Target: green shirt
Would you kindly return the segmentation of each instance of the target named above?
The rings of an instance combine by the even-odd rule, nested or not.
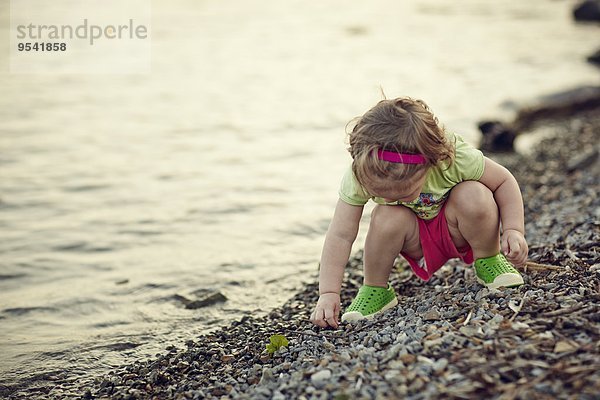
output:
[[[403,205],[413,210],[420,219],[432,219],[438,214],[453,187],[459,183],[468,180],[479,180],[484,173],[484,157],[481,151],[466,143],[462,137],[456,134],[448,133],[448,139],[455,144],[455,159],[449,167],[447,162],[443,162],[436,166],[429,168],[422,191],[418,198],[411,202],[396,201],[389,203],[382,198],[369,195],[366,190],[357,181],[350,166],[347,170],[342,180],[339,192],[340,199],[351,205],[362,206],[370,199],[379,204]]]

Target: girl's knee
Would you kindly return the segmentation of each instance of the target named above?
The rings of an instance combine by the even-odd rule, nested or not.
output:
[[[465,181],[454,187],[451,192],[449,201],[455,206],[457,210],[460,210],[472,217],[484,217],[489,216],[490,213],[496,214],[498,212],[496,203],[493,194],[489,188],[477,181]]]
[[[405,231],[414,224],[416,223],[416,215],[409,209],[403,206],[395,206],[377,205],[372,211],[371,216],[370,229],[375,229],[379,231],[383,231],[390,234],[399,233]]]

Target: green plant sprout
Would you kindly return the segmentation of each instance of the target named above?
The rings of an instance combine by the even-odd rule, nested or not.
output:
[[[270,343],[266,345],[266,349],[269,354],[272,355],[282,347],[287,346],[288,346],[289,342],[287,338],[285,336],[281,335],[273,335],[269,337]]]

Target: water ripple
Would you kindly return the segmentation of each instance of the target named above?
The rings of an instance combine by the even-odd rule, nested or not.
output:
[[[87,253],[104,252],[108,252],[116,250],[123,247],[122,243],[117,246],[115,245],[107,245],[103,246],[91,243],[84,241],[78,241],[65,244],[53,246],[51,249],[55,251],[76,252]]]
[[[46,307],[41,306],[37,307],[22,307],[8,308],[1,311],[4,313],[9,314],[13,316],[19,316],[26,315],[37,312],[58,312],[59,310],[53,307]]]

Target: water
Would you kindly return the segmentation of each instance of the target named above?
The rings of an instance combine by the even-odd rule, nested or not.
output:
[[[290,297],[290,290],[313,278],[322,242],[337,196],[338,183],[349,159],[345,149],[344,125],[380,99],[380,85],[389,97],[407,95],[425,99],[447,127],[477,142],[475,123],[481,118],[508,115],[513,109],[509,100],[521,101],[581,84],[599,84],[597,69],[583,60],[596,49],[598,26],[573,24],[569,2],[544,0],[492,2],[472,0],[454,3],[436,0],[378,1],[349,6],[347,2],[252,1],[153,1],[152,75],[10,75],[5,70],[0,76],[0,257],[0,383],[13,384],[60,374],[79,377],[102,373],[124,362],[154,354],[169,344],[177,344],[246,313],[262,313]],[[187,310],[172,298],[176,294],[193,297],[194,290],[214,288],[228,296],[228,302],[202,310]],[[8,5],[2,1],[0,16],[8,22]]]

